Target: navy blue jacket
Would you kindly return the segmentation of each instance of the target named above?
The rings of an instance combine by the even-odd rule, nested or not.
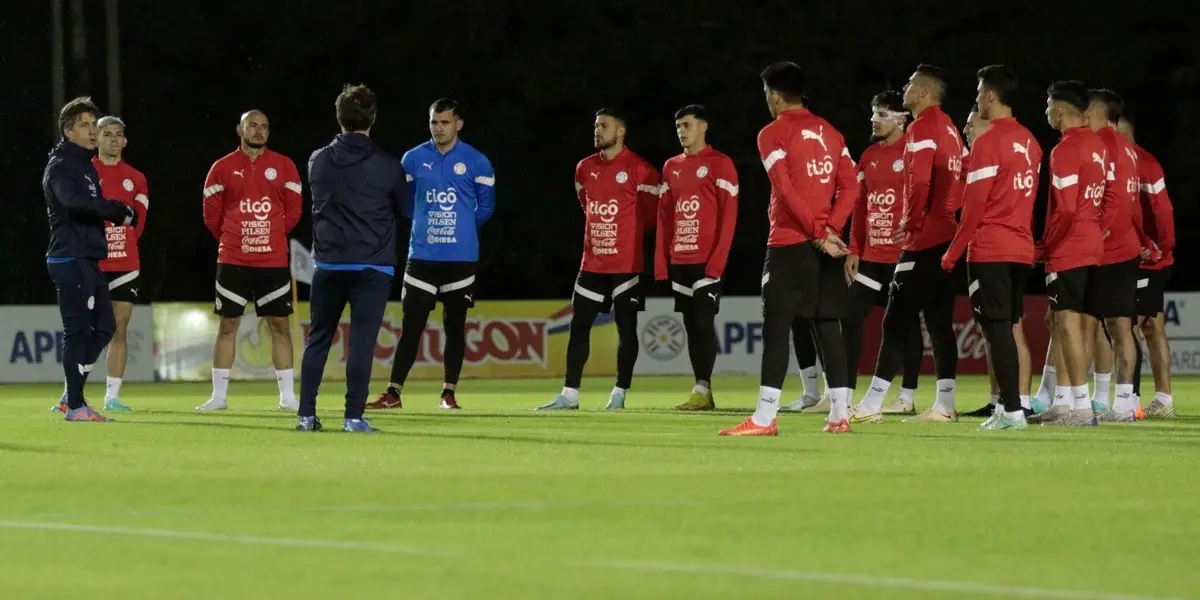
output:
[[[119,201],[104,199],[101,194],[98,175],[91,161],[93,152],[64,139],[49,154],[50,158],[43,175],[43,187],[49,222],[50,237],[47,258],[100,260],[107,257],[107,245],[104,222],[124,223],[132,211]]]
[[[313,240],[313,261],[320,263],[391,266],[396,264],[397,220],[406,216],[405,205],[410,201],[404,168],[398,159],[381,149],[368,136],[358,133],[341,133],[330,144],[314,152],[309,161],[309,182],[312,198]]]

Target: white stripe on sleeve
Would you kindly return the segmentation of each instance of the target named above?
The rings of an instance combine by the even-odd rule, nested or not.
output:
[[[768,155],[763,161],[765,170],[769,171],[775,163],[787,156],[787,153],[781,149],[777,149],[768,154]]]
[[[1057,176],[1052,176],[1052,184],[1055,188],[1061,190],[1076,185],[1078,182],[1078,175],[1072,175],[1061,178]]]
[[[298,194],[302,194],[302,189],[301,185],[297,182],[289,181],[284,184],[284,187],[289,190]]]
[[[1151,184],[1144,184],[1141,186],[1143,191],[1150,194],[1157,194],[1162,192],[1165,188],[1165,180],[1162,178]]]
[[[473,179],[475,183],[490,187],[494,187],[495,181],[494,177],[478,176]]]
[[[144,194],[138,194],[135,196],[135,200],[142,204],[146,208],[148,209],[148,203],[149,205],[148,197]]]
[[[932,139],[927,139],[916,142],[909,142],[906,146],[906,150],[911,153],[915,153],[924,150],[937,150],[937,143]]]
[[[220,184],[215,184],[208,187],[203,190],[204,196],[206,198],[218,193],[224,191],[224,186]]]
[[[652,194],[657,195],[659,194],[659,187],[655,185],[640,184],[636,187],[639,192]]]
[[[733,196],[737,196],[738,194],[739,187],[724,179],[718,178],[716,181],[716,186],[719,188],[724,190]]]
[[[968,185],[994,177],[998,174],[998,166],[991,166],[978,169],[967,174],[966,181]]]

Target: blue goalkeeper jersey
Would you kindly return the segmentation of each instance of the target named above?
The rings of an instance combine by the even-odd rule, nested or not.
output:
[[[485,155],[459,139],[445,155],[440,153],[431,140],[404,153],[401,161],[406,171],[412,194],[411,216],[412,222],[408,259],[444,262],[476,262],[479,257],[478,231],[494,211],[494,189],[495,179],[493,167]]]

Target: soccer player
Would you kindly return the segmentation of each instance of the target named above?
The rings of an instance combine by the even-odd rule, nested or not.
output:
[[[1032,230],[1032,216],[1042,155],[1042,151],[1029,131],[1012,117],[1011,104],[1018,87],[1018,77],[1011,68],[995,64],[978,70],[977,102],[981,116],[991,122],[987,130],[976,139],[970,153],[964,190],[962,220],[952,242],[941,259],[941,267],[949,273],[964,251],[968,251],[968,291],[974,312],[987,340],[1000,394],[994,415],[980,427],[987,430],[1027,428],[1026,417],[1021,405],[1019,359],[1012,326],[1020,317],[1025,283],[1035,258]]]
[[[1151,243],[1144,240],[1138,195],[1139,191],[1137,156],[1133,146],[1115,130],[1124,106],[1121,97],[1111,90],[1098,89],[1089,91],[1089,107],[1085,113],[1087,124],[1105,142],[1108,163],[1107,186],[1101,205],[1104,250],[1092,288],[1087,291],[1087,312],[1096,319],[1103,319],[1105,329],[1115,352],[1115,358],[1097,341],[1094,353],[1096,390],[1093,399],[1093,407],[1104,421],[1136,421],[1142,411],[1133,392],[1132,380],[1136,357],[1132,324],[1137,315],[1136,290],[1139,264],[1149,256]],[[1112,408],[1108,406],[1108,390],[1110,370],[1115,361],[1116,392]],[[1094,322],[1089,318],[1085,339],[1094,339]]]
[[[122,160],[122,153],[127,144],[124,121],[114,116],[105,116],[97,122],[99,137],[98,155],[92,158],[92,162],[100,177],[100,184],[104,197],[118,200],[138,212],[136,227],[107,223],[108,258],[98,263],[107,278],[115,319],[115,332],[108,348],[106,389],[104,411],[130,412],[130,408],[118,399],[127,362],[127,328],[131,318],[133,305],[140,300],[140,266],[138,242],[145,226],[149,203],[146,178],[141,172]]]
[[[106,223],[137,227],[139,212],[122,202],[101,196],[100,178],[91,160],[97,145],[97,116],[101,112],[87,96],[69,101],[59,112],[58,127],[63,138],[52,150],[42,180],[49,224],[49,244],[47,252],[47,270],[55,284],[63,326],[63,365],[66,387],[64,414],[67,421],[103,422],[111,420],[92,410],[83,397],[84,384],[97,358],[112,337],[115,326],[108,284],[97,263],[107,257],[105,234]]]
[[[1106,149],[1102,140],[1084,124],[1084,113],[1089,105],[1087,88],[1078,80],[1054,83],[1048,90],[1046,115],[1050,126],[1063,135],[1050,156],[1051,187],[1042,252],[1045,256],[1047,294],[1050,304],[1053,344],[1047,353],[1047,363],[1055,363],[1056,385],[1051,406],[1035,418],[1045,425],[1095,426],[1097,421],[1091,406],[1087,382],[1088,362],[1082,322],[1089,280],[1103,253],[1099,206],[1106,186]]]
[[[904,179],[901,216],[895,238],[903,246],[889,289],[889,299],[883,322],[883,336],[873,380],[861,404],[871,409],[880,405],[903,359],[905,341],[923,310],[933,348],[937,378],[934,405],[911,420],[917,422],[952,422],[957,420],[954,398],[958,352],[953,326],[954,290],[952,277],[941,269],[939,262],[955,233],[955,211],[959,208],[961,192],[959,183],[964,149],[956,128],[941,106],[946,90],[945,72],[937,67],[923,64],[918,66],[904,89],[904,106],[916,117],[908,129],[903,159]]]
[[[240,140],[239,148],[218,160],[211,167],[204,184],[203,214],[205,225],[219,243],[215,289],[215,311],[220,317],[218,334],[213,348],[212,397],[196,409],[202,411],[225,410],[231,369],[235,357],[238,328],[247,303],[254,302],[256,315],[265,319],[269,332],[278,388],[280,409],[298,410],[294,389],[293,350],[289,317],[293,314],[288,234],[300,220],[302,207],[302,189],[298,171],[292,159],[266,148],[270,131],[269,119],[261,110],[251,110],[242,115],[237,130]]]
[[[459,138],[464,122],[460,105],[451,98],[435,100],[429,110],[429,128],[432,139],[406,152],[402,158],[402,164],[412,184],[412,224],[407,264],[404,275],[402,333],[394,356],[389,387],[367,409],[402,408],[401,390],[414,363],[429,314],[440,299],[443,308],[442,327],[445,335],[444,358],[444,383],[439,404],[442,409],[457,410],[456,391],[465,355],[465,332],[467,311],[474,306],[475,287],[479,256],[479,231],[494,212],[495,174],[489,159],[481,152]]]
[[[842,325],[847,351],[847,366],[851,391],[855,390],[862,350],[863,324],[874,306],[886,306],[888,290],[901,249],[895,238],[900,217],[904,180],[904,138],[908,115],[901,92],[885,91],[872,98],[872,145],[865,150],[858,163],[858,179],[862,187],[851,221],[850,254],[846,259],[845,276],[849,291],[849,305]],[[904,383],[896,401],[884,408],[882,395],[871,395],[872,404],[861,404],[852,411],[850,423],[877,421],[885,414],[915,414],[913,396],[917,386],[924,345],[920,320],[912,320],[904,342]]]
[[[683,315],[695,385],[688,400],[676,408],[685,411],[710,410],[715,409],[711,380],[717,352],[715,317],[718,312],[723,275],[736,226],[738,193],[737,172],[731,159],[707,144],[708,117],[705,106],[692,104],[684,107],[675,113],[676,130],[683,152],[664,163],[658,208],[655,260],[655,279],[661,281],[670,280],[675,299],[675,309]]]
[[[1140,184],[1140,208],[1144,233],[1157,247],[1159,256],[1158,261],[1142,264],[1137,283],[1137,304],[1139,327],[1146,341],[1155,385],[1155,398],[1145,410],[1146,418],[1174,418],[1176,414],[1171,393],[1171,354],[1165,330],[1164,309],[1164,292],[1172,271],[1175,240],[1175,227],[1172,204],[1166,188],[1164,173],[1158,160],[1150,153],[1136,144],[1134,123],[1123,116],[1118,123],[1118,129],[1133,146],[1138,157],[1138,177]],[[1135,377],[1140,376],[1141,364],[1140,359],[1135,366]]]
[[[297,431],[318,431],[323,428],[315,413],[317,397],[330,347],[347,303],[350,308],[349,350],[346,359],[346,394],[343,430],[365,434],[375,430],[363,417],[374,360],[374,352],[395,271],[397,222],[413,204],[407,189],[405,170],[396,158],[376,146],[369,136],[377,115],[376,95],[364,85],[345,86],[336,101],[336,116],[341,132],[330,144],[314,152],[309,161],[309,178],[313,199],[313,252],[315,271],[312,282],[311,331],[303,355]]]
[[[777,436],[777,416],[781,389],[789,366],[789,339],[795,319],[807,320],[824,368],[831,399],[825,432],[847,434],[850,393],[845,352],[840,323],[846,303],[847,289],[844,279],[844,257],[849,249],[838,236],[855,204],[858,191],[855,169],[841,134],[832,125],[807,109],[805,74],[801,67],[789,61],[769,65],[761,74],[767,106],[774,120],[760,131],[757,142],[761,159],[772,185],[768,214],[770,226],[762,280],[764,313],[762,367],[758,405],[753,415],[737,426],[721,430],[720,435],[749,436]]]
[[[601,108],[595,115],[593,143],[598,152],[580,161],[575,169],[575,192],[585,216],[583,255],[572,298],[573,311],[568,342],[565,383],[561,393],[536,410],[578,409],[579,389],[590,349],[590,332],[598,313],[613,311],[618,333],[616,384],[610,394],[606,409],[619,411],[624,407],[638,353],[637,315],[645,306],[640,280],[644,265],[644,236],[655,227],[658,211],[660,180],[658,172],[644,159],[625,146],[626,120],[616,108]]]

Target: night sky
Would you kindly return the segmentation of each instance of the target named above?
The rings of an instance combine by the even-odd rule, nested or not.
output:
[[[1121,93],[1138,122],[1138,142],[1161,160],[1175,207],[1179,258],[1186,264],[1200,242],[1187,225],[1200,216],[1193,204],[1200,189],[1200,150],[1193,140],[1199,126],[1200,10],[1172,10],[1173,2],[1008,2],[1009,8],[942,9],[947,3],[841,1],[677,2],[467,0],[438,2],[120,0],[123,118],[128,126],[126,159],[148,176],[151,204],[147,231],[140,246],[151,301],[211,301],[216,245],[201,223],[201,187],[210,164],[236,147],[235,123],[244,110],[260,107],[272,120],[271,148],[290,156],[304,173],[308,155],[336,133],[332,102],[344,82],[366,83],[377,92],[381,106],[373,137],[396,156],[428,138],[426,110],[433,99],[447,95],[462,103],[466,124],[461,137],[489,156],[497,171],[497,214],[483,229],[480,298],[569,297],[581,250],[582,218],[572,187],[573,165],[591,152],[592,113],[601,105],[618,104],[630,115],[628,145],[658,167],[679,150],[671,115],[680,106],[698,101],[710,107],[710,144],[735,158],[742,184],[739,225],[726,282],[727,294],[757,294],[765,241],[768,182],[755,151],[755,134],[769,120],[757,73],[776,60],[795,60],[810,73],[812,108],[841,129],[855,158],[869,144],[869,99],[877,91],[900,88],[917,63],[930,62],[948,70],[952,78],[946,109],[960,126],[974,99],[975,69],[995,62],[1011,65],[1023,78],[1016,116],[1037,135],[1047,157],[1057,135],[1044,123],[1045,88],[1053,80],[1076,79]],[[40,183],[47,152],[56,141],[51,92],[50,3],[42,0],[15,0],[0,25],[4,135],[0,147],[4,265],[0,270],[0,300],[10,303],[52,303],[54,291],[45,270],[46,221]],[[64,0],[67,38],[67,98],[88,93],[107,111],[103,1],[87,1],[86,56],[76,60],[71,47],[70,0]],[[1171,289],[1197,289],[1197,275],[1177,268]],[[310,221],[305,217],[292,236],[310,242]]]

